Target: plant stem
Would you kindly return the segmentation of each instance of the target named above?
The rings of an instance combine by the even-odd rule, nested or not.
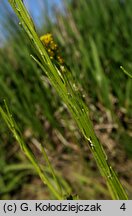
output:
[[[55,65],[51,61],[49,56],[39,38],[35,30],[34,25],[26,9],[21,0],[9,0],[11,5],[18,17],[21,23],[32,43],[36,50],[36,54],[39,56],[39,60],[40,61],[36,60],[48,77],[50,81],[69,109],[73,117],[77,123],[82,133],[88,142],[91,150],[102,175],[105,179],[113,199],[119,199],[123,200],[127,199],[127,195],[112,168],[109,164],[105,153],[102,146],[98,140],[95,134],[92,123],[89,116],[87,107],[84,103],[78,92],[77,93],[74,87],[75,84],[72,78],[71,72],[65,67],[64,67],[59,71]]]
[[[60,194],[50,182],[47,177],[42,170],[35,157],[32,151],[29,146],[25,143],[23,139],[20,131],[17,125],[11,115],[5,101],[6,113],[0,106],[0,112],[4,120],[8,126],[15,138],[19,144],[21,148],[29,160],[30,160],[34,167],[36,171],[40,177],[43,183],[47,185],[56,198],[60,200],[63,199],[62,194]]]

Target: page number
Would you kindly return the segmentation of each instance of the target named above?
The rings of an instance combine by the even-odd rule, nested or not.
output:
[[[123,203],[120,208],[121,210],[125,211],[126,209],[125,203]]]

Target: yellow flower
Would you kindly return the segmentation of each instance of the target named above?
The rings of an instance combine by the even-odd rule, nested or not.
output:
[[[48,33],[40,37],[40,39],[43,43],[44,45],[48,46],[51,41],[53,41],[53,37],[52,34]]]
[[[44,45],[51,59],[52,59],[56,60],[59,64],[63,65],[64,63],[64,61],[59,52],[59,50],[58,46],[54,41],[52,34],[48,33],[40,37],[40,39]]]
[[[51,49],[49,49],[47,50],[50,56],[50,57],[54,57],[55,54],[54,53]]]
[[[50,48],[53,50],[57,50],[58,48],[57,44],[52,40],[50,43]]]

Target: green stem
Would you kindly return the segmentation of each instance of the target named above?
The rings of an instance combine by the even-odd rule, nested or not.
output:
[[[30,160],[34,167],[36,171],[40,177],[43,183],[46,184],[51,191],[55,196],[57,199],[61,200],[64,198],[60,194],[50,182],[46,176],[43,172],[36,159],[31,149],[30,148],[24,141],[17,125],[14,121],[5,102],[6,112],[0,107],[0,112],[2,116],[9,128],[12,132],[15,138],[19,144],[21,148],[29,160]]]
[[[73,117],[77,123],[84,136],[88,142],[91,150],[102,175],[105,179],[113,199],[127,199],[127,195],[117,177],[115,173],[109,164],[105,153],[102,146],[98,140],[94,132],[93,126],[88,113],[88,109],[79,95],[74,88],[73,89],[74,84],[71,73],[64,67],[62,71],[58,71],[57,67],[51,62],[50,58],[47,53],[36,32],[32,21],[28,13],[21,0],[9,0],[10,3],[17,15],[33,45],[35,46],[37,56],[39,56],[40,60],[39,64],[48,77],[51,83],[54,87],[71,112]],[[69,76],[70,74],[70,80]]]

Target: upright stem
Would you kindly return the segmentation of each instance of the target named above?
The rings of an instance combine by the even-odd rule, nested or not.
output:
[[[69,109],[73,117],[77,123],[82,133],[88,142],[91,150],[102,175],[105,179],[113,199],[127,199],[127,196],[123,188],[111,166],[110,166],[108,162],[107,157],[102,146],[98,140],[94,132],[93,126],[88,113],[88,109],[79,95],[74,88],[74,81],[73,83],[71,72],[68,71],[66,67],[64,67],[59,71],[55,65],[51,61],[35,30],[34,25],[28,13],[21,0],[9,0],[10,3],[17,15],[22,25],[36,50],[36,52],[40,59],[40,61],[36,60],[48,77],[51,83],[54,87],[58,93]]]

